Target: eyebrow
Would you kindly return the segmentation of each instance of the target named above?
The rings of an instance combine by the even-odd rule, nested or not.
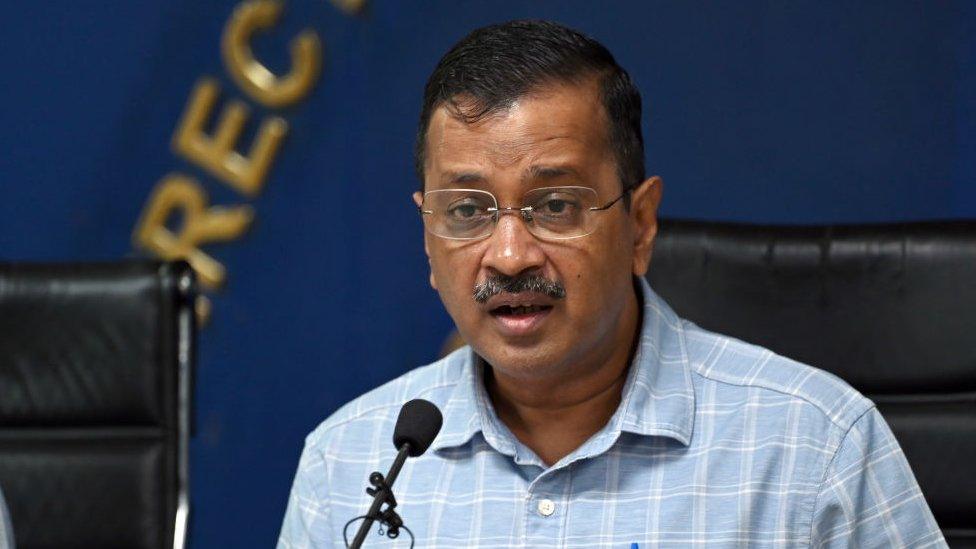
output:
[[[461,172],[448,172],[444,173],[441,180],[453,185],[457,185],[485,183],[487,179],[480,172],[472,171],[465,171]]]
[[[567,176],[571,176],[580,179],[579,171],[571,167],[566,166],[534,165],[527,169],[522,178],[523,181],[538,179],[548,180]],[[442,182],[451,185],[482,185],[487,184],[487,179],[481,172],[475,171],[448,171],[443,174],[441,178]]]
[[[536,165],[530,167],[523,179],[553,179],[565,176],[573,176],[579,179],[579,173],[571,167],[567,166],[554,166]]]

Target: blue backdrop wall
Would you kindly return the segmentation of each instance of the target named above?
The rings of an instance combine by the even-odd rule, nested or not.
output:
[[[220,59],[220,36],[238,0],[125,2],[65,1],[17,2],[0,21],[0,106],[0,258],[24,260],[106,260],[141,254],[130,238],[154,185],[169,172],[185,173],[197,180],[212,204],[253,207],[256,221],[244,237],[204,248],[228,269],[227,284],[210,294],[212,318],[202,332],[196,392],[197,431],[192,448],[192,547],[260,547],[274,544],[304,435],[340,405],[358,394],[433,358],[452,324],[427,284],[420,225],[409,197],[416,185],[411,166],[411,148],[423,83],[442,52],[473,27],[517,17],[551,18],[576,27],[605,42],[635,78],[648,104],[645,119],[649,171],[665,177],[665,216],[778,223],[869,222],[976,217],[976,4],[966,1],[930,3],[903,1],[863,4],[808,2],[541,2],[371,1],[359,15],[343,11],[327,0],[291,0],[276,28],[254,38],[255,54],[274,70],[288,70],[287,42],[304,27],[317,31],[323,46],[323,71],[311,95],[291,108],[269,112],[234,85]],[[214,118],[228,99],[243,99],[252,109],[241,149],[246,152],[258,122],[273,114],[283,116],[291,127],[259,195],[245,197],[172,150],[170,142],[196,82],[205,75],[217,78],[223,94]]]

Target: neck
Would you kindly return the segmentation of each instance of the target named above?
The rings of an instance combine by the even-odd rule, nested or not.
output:
[[[509,377],[497,368],[486,368],[485,384],[499,417],[519,440],[534,451],[548,467],[579,447],[594,434],[606,425],[620,404],[623,388],[638,338],[639,322],[638,307],[636,297],[627,305],[617,328],[602,349],[597,349],[594,357],[568,366],[556,375],[536,378]]]

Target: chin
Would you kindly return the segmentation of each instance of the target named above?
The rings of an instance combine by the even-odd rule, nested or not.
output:
[[[510,377],[523,378],[530,378],[551,375],[564,362],[562,358],[564,354],[546,344],[523,345],[508,343],[493,342],[484,346],[472,345],[476,352],[495,369]]]

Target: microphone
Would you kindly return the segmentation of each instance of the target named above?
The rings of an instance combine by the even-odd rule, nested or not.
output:
[[[440,411],[433,403],[422,399],[415,399],[406,403],[401,409],[394,429],[393,440],[394,446],[399,450],[406,444],[410,445],[408,452],[409,457],[417,457],[423,454],[429,447],[441,428],[443,419]]]
[[[386,535],[392,539],[398,537],[400,527],[406,529],[413,538],[413,533],[403,525],[402,519],[393,511],[397,504],[392,492],[392,487],[407,457],[418,457],[426,451],[436,437],[441,428],[443,420],[441,413],[434,403],[421,399],[413,399],[402,406],[394,429],[393,442],[398,452],[393,464],[385,477],[380,472],[372,472],[369,478],[372,488],[366,488],[366,493],[375,497],[365,517],[356,517],[347,523],[343,533],[349,525],[358,518],[365,518],[351,545],[346,545],[353,549],[360,549],[374,521],[378,520],[387,527]],[[381,511],[384,502],[388,506]]]

